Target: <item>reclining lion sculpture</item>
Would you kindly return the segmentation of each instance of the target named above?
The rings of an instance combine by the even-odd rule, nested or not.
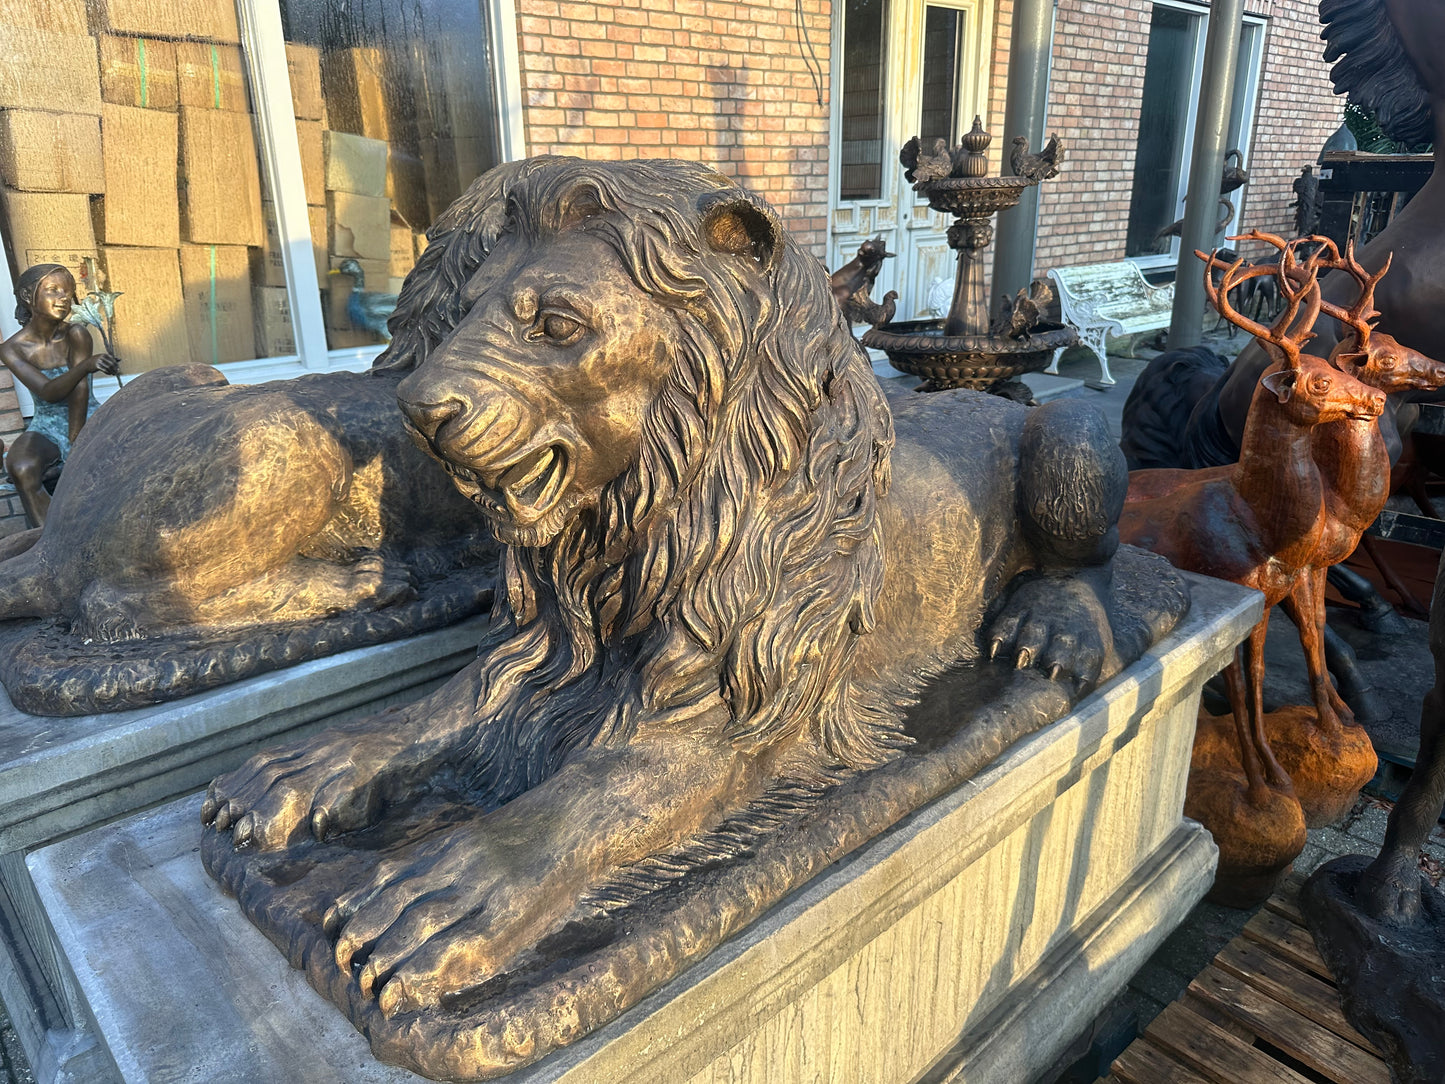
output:
[[[1184,585],[1161,559],[1116,545],[1127,472],[1098,412],[1076,401],[1028,409],[967,391],[886,400],[832,297],[821,264],[791,242],[771,208],[707,167],[680,162],[597,163],[546,157],[482,177],[437,230],[400,303],[432,291],[388,361],[417,366],[398,388],[405,420],[504,544],[497,602],[476,662],[423,701],[267,751],[212,784],[204,804],[203,860],[251,918],[368,1036],[377,1056],[440,1079],[484,1079],[528,1063],[614,1017],[823,867],[1053,718],[1171,628],[1188,606]],[[932,678],[965,666],[990,670],[1001,692],[944,732],[924,731],[908,713]]]
[[[0,653],[0,675],[15,706],[36,715],[76,715],[155,703],[324,654],[413,634],[484,611],[491,597],[497,546],[440,469],[400,432],[395,420],[396,375],[326,374],[260,385],[233,385],[210,365],[186,365],[153,370],[131,380],[86,426],[58,485],[45,527],[6,542],[11,554],[0,562],[0,621],[10,621]]]

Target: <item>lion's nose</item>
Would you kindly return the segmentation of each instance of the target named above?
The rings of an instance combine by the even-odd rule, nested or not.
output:
[[[437,403],[425,402],[419,403],[402,398],[398,401],[410,424],[429,439],[434,438],[441,427],[448,421],[462,412],[464,405],[459,399],[448,398]]]

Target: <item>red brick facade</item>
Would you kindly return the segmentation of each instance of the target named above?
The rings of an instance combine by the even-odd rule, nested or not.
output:
[[[832,11],[830,0],[800,0],[804,26],[797,25],[797,0],[674,0],[637,6],[630,0],[575,3],[552,0],[517,0],[518,30],[527,145],[529,153],[566,153],[601,159],[664,156],[693,158],[729,174],[771,200],[801,243],[823,256],[828,202],[829,68]]]
[[[822,257],[825,250],[829,193],[828,154],[832,0],[802,0],[805,35],[800,36],[794,0],[656,0],[641,11],[628,0],[573,4],[562,0],[518,0],[518,34],[528,152],[568,153],[603,159],[657,155],[690,156],[736,177],[771,200],[802,242]],[[1069,144],[1069,162],[1063,175],[1043,188],[1036,270],[1123,258],[1152,6],[1151,0],[1060,0],[1055,24],[1048,126]],[[1257,0],[1249,10],[1269,18],[1251,156],[1251,182],[1241,198],[1244,226],[1289,231],[1290,182],[1339,123],[1342,104],[1332,93],[1321,56],[1315,0]],[[997,131],[1004,113],[1013,0],[999,0],[995,11],[988,123]],[[997,138],[992,153],[999,160],[1008,140]]]
[[[1123,258],[1149,34],[1151,0],[1060,0],[1056,19],[1047,125],[1068,143],[1069,157],[1064,173],[1043,187],[1035,267],[1038,275],[1050,268]],[[1246,5],[1249,13],[1268,16],[1262,70],[1249,163],[1250,182],[1237,199],[1244,227],[1291,234],[1293,220],[1291,183],[1340,123],[1344,102],[1334,96],[1322,56],[1316,0],[1267,0]],[[1006,54],[996,61],[995,86],[1006,84]]]

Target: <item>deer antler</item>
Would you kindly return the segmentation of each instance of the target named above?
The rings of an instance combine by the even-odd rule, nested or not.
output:
[[[1350,329],[1356,341],[1351,353],[1367,353],[1374,321],[1381,315],[1373,306],[1374,289],[1389,270],[1393,259],[1393,253],[1389,254],[1378,272],[1370,276],[1355,257],[1354,241],[1347,243],[1345,254],[1341,257],[1336,247],[1331,242],[1332,257],[1324,261],[1325,266],[1345,271],[1360,284],[1360,294],[1354,305],[1344,308],[1322,299],[1320,309]],[[1317,241],[1325,239],[1313,238]]]
[[[1246,266],[1243,257],[1228,265],[1218,258],[1217,250],[1208,256],[1196,249],[1196,255],[1206,262],[1204,285],[1207,297],[1221,315],[1260,340],[1271,352],[1280,354],[1288,368],[1298,368],[1300,350],[1314,335],[1312,328],[1322,308],[1317,280],[1321,264],[1320,253],[1312,253],[1301,266],[1295,259],[1295,249],[1299,241],[1287,241],[1257,229],[1229,240],[1255,240],[1270,244],[1281,251],[1278,267],[1265,264]],[[1228,294],[1246,280],[1268,275],[1277,275],[1286,305],[1272,327],[1267,328],[1237,312],[1229,302]],[[1221,282],[1216,287],[1211,273],[1216,270],[1224,271]],[[1294,332],[1288,330],[1299,315],[1302,303],[1306,308]]]

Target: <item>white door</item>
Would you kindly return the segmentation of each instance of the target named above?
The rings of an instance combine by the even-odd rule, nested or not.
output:
[[[929,289],[940,280],[952,283],[957,258],[947,245],[946,231],[952,220],[918,199],[905,179],[897,155],[905,141],[917,134],[927,147],[936,136],[955,146],[987,103],[986,45],[992,33],[992,0],[841,0],[836,9],[834,56],[841,58],[834,84],[830,175],[832,180],[828,266],[833,270],[853,259],[861,242],[881,234],[895,258],[885,261],[872,296],[876,302],[890,289],[900,293],[895,320],[927,318]]]

